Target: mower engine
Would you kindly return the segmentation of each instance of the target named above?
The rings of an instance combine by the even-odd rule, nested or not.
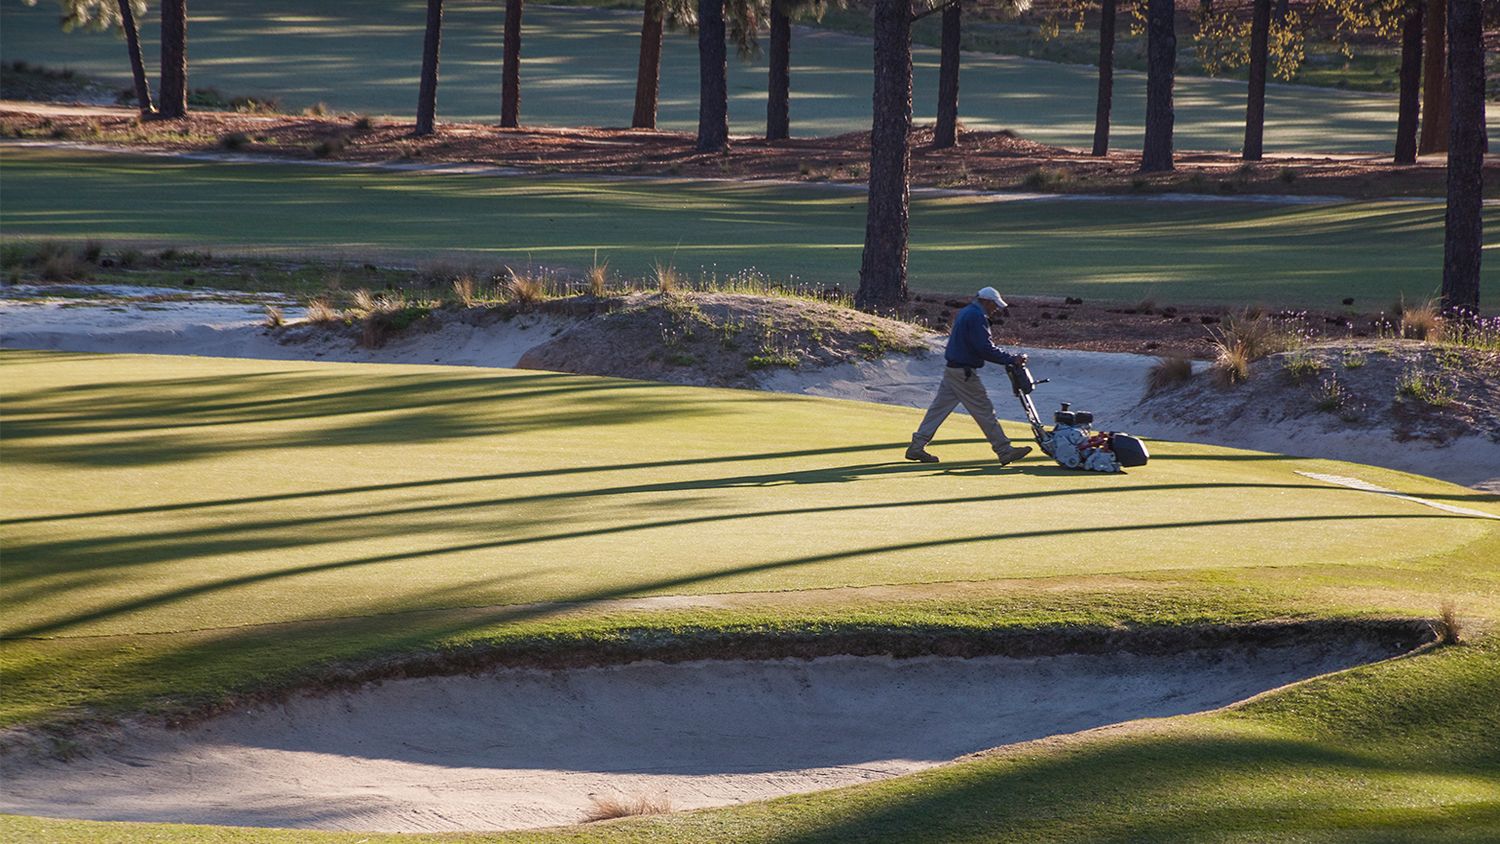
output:
[[[1037,385],[1047,383],[1047,379],[1035,381],[1023,363],[1006,367],[1014,393],[1019,398],[1033,431],[1034,438],[1043,451],[1064,467],[1101,472],[1118,472],[1125,468],[1147,465],[1149,455],[1145,446],[1138,438],[1119,432],[1096,432],[1091,429],[1093,414],[1086,411],[1073,411],[1069,403],[1062,403],[1060,410],[1054,413],[1054,427],[1050,430],[1044,429],[1030,396]]]

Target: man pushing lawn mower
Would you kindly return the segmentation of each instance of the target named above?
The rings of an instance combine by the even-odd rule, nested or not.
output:
[[[936,395],[905,453],[906,459],[926,463],[936,463],[940,459],[925,450],[941,425],[958,405],[962,404],[982,429],[1002,466],[1029,455],[1031,447],[1013,445],[999,423],[992,403],[978,373],[986,361],[1006,366],[1026,363],[1027,355],[1013,355],[995,346],[990,337],[990,318],[1005,308],[1006,304],[996,289],[987,286],[978,292],[973,302],[961,309],[956,316],[945,351],[947,367]]]

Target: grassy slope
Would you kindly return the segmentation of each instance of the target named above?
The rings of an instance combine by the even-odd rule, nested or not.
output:
[[[345,253],[354,263],[393,256],[467,255],[473,260],[588,267],[596,254],[625,275],[645,276],[654,261],[673,261],[682,271],[729,274],[749,267],[806,283],[855,285],[863,233],[864,197],[846,190],[820,187],[661,181],[607,181],[561,177],[427,176],[294,165],[224,164],[9,147],[0,163],[6,189],[0,231],[7,239],[65,238],[163,242],[177,246],[266,247],[288,252]],[[1345,296],[1367,303],[1432,295],[1442,254],[1442,206],[1428,202],[1356,202],[1333,205],[1287,206],[1243,202],[1059,201],[994,202],[964,198],[921,198],[913,203],[911,285],[921,289],[961,292],[998,281],[1006,291],[1129,301],[1148,295],[1170,302],[1262,302],[1335,308]],[[139,202],[149,193],[153,211],[139,214]],[[1500,209],[1488,209],[1492,227],[1500,227]]]
[[[195,12],[192,24],[193,83],[240,95],[277,96],[298,110],[320,99],[340,110],[409,115],[415,108],[424,5],[416,0],[389,2],[376,14],[361,5],[285,0],[219,0],[211,13]],[[538,125],[628,125],[636,72],[639,13],[533,7],[525,13],[523,120]],[[963,120],[975,128],[1010,128],[1038,141],[1084,147],[1091,143],[1097,81],[1093,68],[971,53],[963,68]],[[1268,96],[1267,151],[1388,151],[1393,141],[1397,100],[1390,94],[1358,94],[1298,86],[1273,85]],[[799,29],[793,48],[792,126],[797,134],[820,135],[869,129],[870,41],[837,33]],[[501,11],[485,4],[457,4],[446,10],[439,117],[497,121]],[[71,67],[124,87],[128,82],[123,47],[112,36],[58,32],[54,8],[0,4],[0,57]],[[1238,149],[1243,139],[1244,83],[1182,76],[1177,85],[1176,143],[1181,149]],[[664,51],[660,119],[663,128],[695,129],[698,88],[695,36],[673,33]],[[764,132],[766,69],[764,55],[749,63],[730,60],[731,129],[739,134]],[[1144,74],[1123,70],[1116,74],[1113,135],[1118,146],[1138,146],[1144,123]],[[922,46],[915,53],[915,115],[920,122],[934,119],[937,82],[938,51]],[[148,63],[154,58],[155,22],[151,15],[143,22]]]
[[[1012,470],[991,469],[960,419],[939,470],[888,461],[915,414],[908,410],[529,373],[5,352],[6,618],[10,625],[51,623],[45,638],[2,643],[6,721],[51,720],[77,704],[118,712],[200,703],[306,677],[331,660],[492,644],[535,651],[588,640],[603,651],[662,636],[876,629],[964,631],[1088,624],[1173,624],[1297,617],[1430,614],[1442,598],[1458,601],[1479,643],[1352,671],[1223,712],[1038,743],[1001,755],[861,788],[573,831],[498,836],[507,840],[746,840],[759,841],[1159,839],[1418,840],[1440,831],[1455,840],[1481,840],[1500,818],[1500,730],[1491,703],[1500,693],[1500,645],[1486,630],[1500,619],[1500,529],[1412,504],[1321,486],[1291,473],[1300,466],[1330,467],[1413,493],[1500,513],[1500,501],[1436,482],[1368,468],[1164,444],[1152,465],[1125,477],[1081,476],[1034,461]],[[374,837],[4,819],[0,830],[9,840],[378,840]],[[706,590],[800,589],[722,597],[706,608],[592,604],[606,595]],[[1228,522],[1271,517],[1260,524],[1116,530],[1152,521]],[[424,551],[414,562],[354,565],[354,554]],[[540,597],[582,601],[567,608],[482,606]],[[812,588],[874,582],[910,585],[878,590]],[[938,543],[891,554],[870,549],[915,541]],[[564,425],[555,411],[565,395],[578,415]],[[772,564],[776,577],[732,569]],[[1017,536],[1035,529],[1066,531],[1050,538]]]

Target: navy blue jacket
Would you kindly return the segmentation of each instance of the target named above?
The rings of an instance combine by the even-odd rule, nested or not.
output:
[[[988,319],[980,303],[976,300],[960,310],[957,315],[946,347],[945,356],[950,365],[979,369],[987,360],[1006,366],[1016,361],[1017,357],[1000,349],[993,344],[990,338]]]

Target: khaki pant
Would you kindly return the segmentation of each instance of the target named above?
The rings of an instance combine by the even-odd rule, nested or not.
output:
[[[924,446],[933,439],[938,429],[957,406],[961,403],[978,424],[996,453],[1001,454],[1013,446],[998,422],[992,403],[977,371],[970,370],[970,376],[961,368],[946,367],[943,378],[936,395],[913,438],[913,444]]]

